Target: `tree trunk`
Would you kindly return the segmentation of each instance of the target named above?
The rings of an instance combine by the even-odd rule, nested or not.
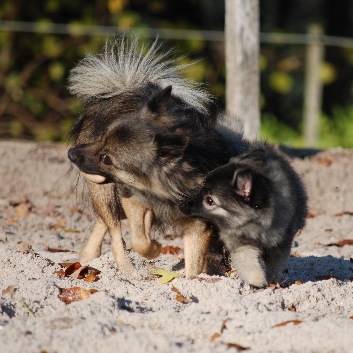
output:
[[[253,139],[259,137],[260,123],[259,85],[260,81],[259,76],[259,5],[258,0],[226,0],[225,36],[226,42],[226,107],[227,111],[234,114],[244,121],[244,134],[246,138]]]

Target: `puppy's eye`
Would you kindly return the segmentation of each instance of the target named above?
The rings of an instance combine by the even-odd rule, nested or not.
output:
[[[209,206],[211,206],[215,205],[215,203],[213,199],[211,198],[213,197],[207,196],[204,198],[205,203]]]
[[[111,165],[113,164],[111,158],[107,155],[106,154],[102,154],[100,158],[101,162],[106,165]]]

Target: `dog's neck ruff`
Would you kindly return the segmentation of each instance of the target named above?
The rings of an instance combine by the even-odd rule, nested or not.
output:
[[[164,88],[170,85],[173,87],[173,94],[202,113],[207,113],[207,105],[212,101],[213,97],[201,87],[199,83],[185,78],[181,76],[181,71],[193,64],[176,65],[177,60],[174,56],[172,50],[162,53],[159,52],[161,45],[156,40],[148,48],[144,46],[139,47],[137,39],[128,40],[125,37],[112,41],[107,41],[101,54],[95,55],[90,54],[80,61],[76,67],[71,70],[69,78],[69,87],[70,92],[78,97],[84,104],[93,98],[110,98],[126,92],[132,92],[140,89],[148,84],[152,84]]]

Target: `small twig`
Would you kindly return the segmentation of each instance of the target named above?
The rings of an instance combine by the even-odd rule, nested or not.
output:
[[[22,298],[20,301],[21,304],[25,309],[28,313],[29,315],[30,316],[34,318],[35,316],[34,314],[27,305]]]

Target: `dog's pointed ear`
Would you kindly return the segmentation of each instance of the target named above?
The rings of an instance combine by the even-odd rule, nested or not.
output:
[[[176,134],[157,134],[155,137],[155,141],[157,144],[157,149],[159,157],[164,158],[173,158],[182,156],[189,143],[189,137],[184,135]]]
[[[171,98],[172,86],[170,85],[163,89],[159,92],[153,97],[151,99],[148,103],[148,107],[152,113],[160,113],[166,110],[166,107],[172,103],[172,96]]]
[[[249,200],[250,199],[250,195],[253,187],[253,176],[251,172],[249,171],[235,171],[232,182],[233,187],[236,194],[240,196],[245,200]]]

